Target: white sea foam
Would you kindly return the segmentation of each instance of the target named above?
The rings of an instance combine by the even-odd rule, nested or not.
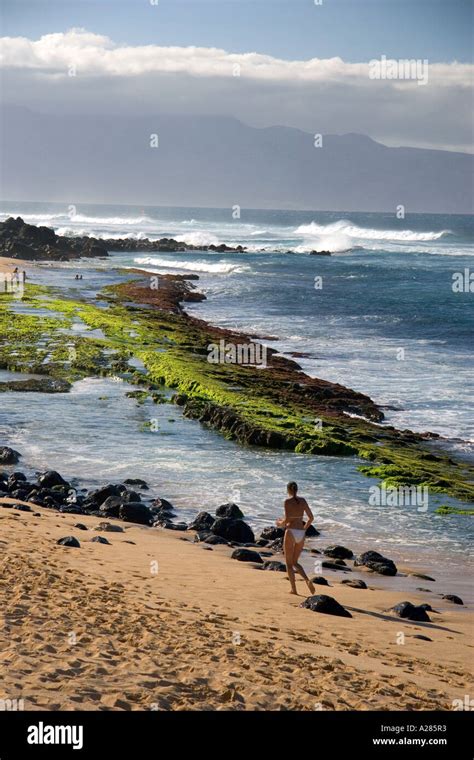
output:
[[[42,214],[32,213],[26,214],[22,212],[14,211],[12,212],[2,212],[0,215],[3,219],[12,216],[21,216],[25,222],[36,224],[43,224],[59,220],[68,221],[71,223],[78,223],[95,225],[118,226],[133,226],[139,224],[152,224],[156,221],[146,216],[136,216],[124,217],[116,216],[106,217],[90,216],[83,214],[70,214],[66,211],[62,213],[46,213]]]
[[[21,217],[26,222],[34,224],[44,224],[48,222],[51,222],[57,219],[67,219],[68,217],[67,213],[49,214],[27,214],[20,211],[10,211],[6,212],[1,212],[0,217],[2,221],[10,217]]]
[[[78,223],[85,223],[98,225],[117,226],[133,226],[139,224],[154,223],[154,220],[147,216],[129,217],[121,217],[117,216],[107,217],[93,217],[82,214],[77,214],[73,215],[67,215],[71,222]]]
[[[411,230],[397,230],[365,228],[357,226],[346,220],[341,220],[327,225],[321,225],[314,222],[296,227],[295,234],[314,237],[327,236],[332,236],[335,234],[342,234],[347,237],[352,239],[367,240],[383,240],[407,242],[426,242],[438,240],[444,236],[450,234],[450,230],[419,232]]]
[[[59,227],[56,229],[56,233],[60,236],[76,237],[87,236],[92,236],[98,239],[117,240],[121,239],[134,240],[139,240],[148,239],[152,241],[158,239],[157,237],[144,232],[92,232],[90,230],[83,228]]]
[[[249,266],[245,265],[238,265],[223,261],[216,263],[207,262],[202,260],[194,261],[175,259],[167,259],[157,256],[148,256],[146,257],[139,257],[134,259],[134,263],[145,267],[166,268],[216,274],[226,274],[241,273],[251,271]]]
[[[334,234],[320,235],[312,237],[294,248],[295,253],[308,253],[314,250],[319,251],[323,250],[335,253],[349,250],[352,244],[350,238],[346,235],[342,233],[332,233]]]
[[[299,254],[307,254],[314,250],[327,250],[333,253],[343,253],[358,250],[373,250],[388,253],[419,253],[427,255],[474,256],[474,247],[465,244],[459,245],[450,237],[450,229],[419,231],[408,229],[378,229],[360,226],[343,218],[328,224],[319,224],[314,221],[294,227],[275,225],[263,225],[238,222],[221,222],[200,221],[193,218],[182,220],[163,220],[151,218],[143,211],[134,215],[132,211],[107,215],[92,216],[84,213],[69,214],[65,203],[63,212],[37,213],[25,213],[17,209],[0,212],[0,219],[5,220],[9,216],[20,216],[28,223],[50,226],[61,236],[91,236],[101,239],[112,239],[124,238],[134,240],[150,239],[154,241],[162,237],[171,237],[186,244],[206,248],[212,244],[217,246],[223,242],[234,245],[242,244],[249,253],[282,253],[290,250]]]
[[[198,246],[219,245],[222,243],[213,233],[203,230],[204,231],[196,231],[182,234],[175,237],[176,241],[185,243],[189,245]]]

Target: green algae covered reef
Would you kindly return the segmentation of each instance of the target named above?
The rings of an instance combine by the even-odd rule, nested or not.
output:
[[[0,368],[44,376],[51,393],[56,389],[51,380],[58,380],[57,390],[65,390],[67,384],[84,377],[106,375],[120,378],[141,387],[135,397],[140,404],[148,393],[157,404],[165,401],[164,388],[172,389],[171,401],[182,408],[184,415],[218,430],[221,434],[242,444],[284,449],[298,453],[359,458],[358,467],[363,474],[380,480],[388,486],[415,485],[465,501],[474,501],[474,468],[445,454],[433,444],[434,434],[419,434],[382,425],[383,413],[370,398],[345,387],[307,376],[294,361],[277,355],[272,349],[267,349],[265,366],[209,361],[209,346],[220,343],[260,346],[257,338],[215,327],[186,313],[180,304],[203,299],[190,281],[196,277],[160,276],[158,289],[150,288],[150,276],[135,270],[132,279],[105,288],[100,295],[101,304],[67,297],[69,293],[28,283],[20,301],[7,294],[0,296]]]
[[[453,515],[457,515],[474,516],[474,509],[463,509],[446,505],[442,505],[434,511],[436,512],[434,513],[446,516]]]

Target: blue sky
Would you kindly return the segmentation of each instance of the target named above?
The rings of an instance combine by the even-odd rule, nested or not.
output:
[[[35,38],[47,33],[63,31],[74,26],[109,36],[117,43],[218,47],[233,52],[257,52],[288,59],[324,58],[338,56],[349,62],[365,61],[383,54],[396,58],[427,58],[431,62],[456,60],[465,62],[472,61],[472,24],[474,3],[470,0],[323,0],[322,6],[315,6],[314,0],[159,0],[158,6],[152,6],[148,0],[2,0],[2,35]]]

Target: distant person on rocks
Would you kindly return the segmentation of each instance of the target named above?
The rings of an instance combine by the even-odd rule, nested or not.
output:
[[[283,543],[286,565],[291,588],[290,593],[297,595],[295,579],[295,571],[304,579],[311,594],[315,592],[314,584],[310,581],[298,560],[303,549],[306,531],[315,518],[304,497],[297,496],[298,487],[296,482],[292,481],[287,484],[288,497],[284,503],[285,517],[276,521],[277,526],[286,529]],[[307,518],[306,523],[303,518],[306,513]]]

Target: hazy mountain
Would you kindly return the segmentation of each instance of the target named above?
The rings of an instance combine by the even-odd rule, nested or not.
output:
[[[354,134],[323,136],[323,147],[315,148],[313,135],[288,127],[252,128],[232,118],[211,116],[131,115],[126,119],[109,116],[62,116],[34,113],[26,108],[7,106],[2,111],[1,121],[2,195],[3,199],[59,201],[67,204],[83,202],[225,207],[237,204],[243,207],[330,210],[392,211],[402,203],[408,212],[471,213],[473,209],[472,181],[474,157],[468,154],[413,148],[388,148],[366,136]],[[158,134],[159,148],[150,147],[150,134]]]

